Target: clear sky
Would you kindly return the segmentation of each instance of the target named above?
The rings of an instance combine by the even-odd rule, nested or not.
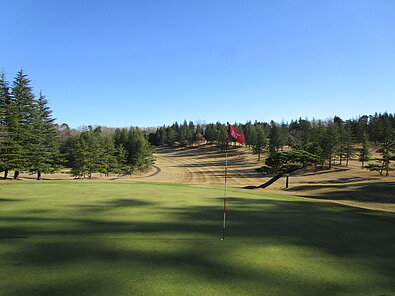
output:
[[[0,68],[11,82],[19,69],[23,68],[31,79],[36,94],[42,89],[59,124],[66,122],[72,127],[91,124],[115,127],[135,126],[150,127],[186,120],[212,122],[233,122],[283,120],[287,121],[301,117],[325,119],[337,115],[345,119],[376,112],[395,112],[395,0],[286,1],[178,0],[137,1],[39,0],[2,0],[0,7]]]

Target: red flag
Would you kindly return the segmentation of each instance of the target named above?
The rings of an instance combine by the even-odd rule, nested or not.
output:
[[[239,131],[231,125],[228,122],[228,136],[233,139],[240,143],[240,144],[244,144],[245,138],[245,136]]]

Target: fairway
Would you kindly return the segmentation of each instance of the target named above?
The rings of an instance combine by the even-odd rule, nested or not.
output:
[[[381,215],[377,213],[326,203],[319,203],[307,199],[229,188],[228,217],[228,235],[225,241],[221,241],[223,188],[192,185],[103,181],[2,182],[0,189],[0,296],[30,295],[395,295],[395,220],[391,214]]]

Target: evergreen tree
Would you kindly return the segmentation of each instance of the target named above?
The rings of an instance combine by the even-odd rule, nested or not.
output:
[[[224,124],[222,124],[219,122],[216,123],[217,137],[217,142],[221,149],[221,151],[225,151],[226,147],[228,143],[228,135],[227,126]]]
[[[344,123],[339,117],[335,116],[334,120],[334,124],[336,128],[338,135],[338,146],[337,153],[339,157],[339,164],[342,165],[343,156],[345,155],[346,135],[346,133]]]
[[[256,132],[255,125],[253,125],[250,121],[245,124],[245,143],[249,148],[254,145],[254,144],[256,141]]]
[[[315,165],[317,161],[317,156],[306,151],[300,150],[294,150],[290,151],[282,151],[278,153],[272,155],[268,157],[265,161],[265,166],[256,169],[256,171],[265,174],[270,174],[272,173],[277,174],[275,176],[265,183],[257,187],[260,188],[265,188],[275,182],[283,176],[287,177],[286,182],[286,188],[288,188],[288,182],[289,174],[295,171],[300,169],[305,168],[309,165],[313,164]]]
[[[333,122],[329,122],[326,128],[325,134],[323,138],[321,138],[321,145],[325,159],[328,160],[328,165],[330,169],[332,166],[332,162],[335,155],[337,155],[338,151],[339,143],[339,138],[338,125]]]
[[[21,69],[15,77],[11,93],[13,102],[13,119],[10,123],[9,128],[13,143],[12,142],[13,147],[9,154],[11,167],[14,171],[14,179],[17,179],[20,171],[29,169],[29,157],[28,159],[30,143],[33,143],[33,119],[34,119],[37,106],[35,101],[35,97],[30,86],[30,81],[27,76]]]
[[[130,149],[128,152],[127,162],[131,165],[132,171],[136,170],[138,171],[145,172],[149,170],[154,162],[153,151],[153,147],[149,143],[141,130],[137,128],[131,128],[129,131],[129,136],[128,140],[130,144]]]
[[[255,129],[256,137],[255,135],[254,151],[257,155],[258,153],[258,161],[260,161],[261,157],[261,155],[264,151],[267,145],[267,137],[263,128],[263,127],[258,125]]]
[[[359,156],[359,160],[361,163],[362,170],[364,167],[364,163],[370,160],[369,144],[368,141],[367,135],[365,132],[362,136],[362,147],[360,150]]]
[[[187,128],[187,142],[189,146],[193,145],[195,137],[194,138],[195,132],[195,126],[193,122],[191,121],[189,121]]]
[[[207,125],[204,134],[204,136],[207,142],[211,144],[216,142],[217,140],[217,132],[216,125],[212,123],[208,124]]]
[[[348,126],[344,129],[343,136],[343,147],[342,156],[345,158],[346,162],[346,166],[348,166],[349,160],[351,158],[355,156],[356,152],[354,145],[355,139],[354,141],[354,136],[350,127]]]
[[[167,146],[172,147],[174,146],[177,139],[177,129],[175,125],[166,128],[166,142],[165,142]]]
[[[101,140],[102,144],[103,152],[102,156],[100,160],[99,172],[104,174],[107,178],[108,177],[110,173],[119,173],[123,164],[124,163],[120,163],[120,156],[121,152],[124,156],[125,154],[126,153],[120,151],[119,147],[118,150],[114,143],[114,140],[112,136],[104,136]]]
[[[9,89],[8,82],[6,81],[5,74],[1,72],[0,77],[0,171],[4,171],[4,179],[6,179],[9,171],[12,167],[12,160],[14,144],[13,139],[11,133],[10,124],[15,120],[14,115],[14,110]]]
[[[57,129],[58,139],[61,158],[61,165],[67,167],[73,167],[73,151],[80,134],[80,132],[76,130],[70,128],[67,124],[64,123],[60,125],[61,126],[56,125]]]
[[[186,119],[183,123],[183,124],[180,125],[178,133],[178,139],[177,139],[180,146],[185,147],[183,146],[187,146],[188,142],[188,138],[189,130],[188,125],[186,121]]]
[[[59,169],[61,160],[60,155],[58,136],[54,123],[54,119],[50,116],[52,112],[47,105],[47,101],[44,96],[40,93],[35,112],[32,121],[32,130],[31,141],[29,144],[29,153],[28,157],[29,161],[29,167],[30,171],[37,174],[37,179],[40,179],[42,173],[52,173]]]
[[[271,126],[269,134],[269,155],[273,155],[277,153],[282,144],[282,141],[280,133],[280,129],[277,124],[272,121],[271,124]]]
[[[75,145],[73,156],[74,156],[73,165],[71,169],[71,174],[76,177],[84,177],[87,175],[90,179],[93,173],[98,172],[102,169],[102,158],[104,154],[104,150],[101,139],[101,128],[99,127],[93,129],[90,125],[87,130],[82,132],[79,137]]]
[[[193,139],[192,143],[195,143],[199,145],[200,143],[204,141],[203,130],[203,129],[200,124],[198,124],[195,129],[193,135]]]

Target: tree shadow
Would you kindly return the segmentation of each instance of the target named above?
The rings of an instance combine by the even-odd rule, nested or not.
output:
[[[351,169],[342,168],[344,169],[332,169],[330,170],[326,169],[323,171],[318,170],[313,172],[300,171],[297,173],[295,173],[295,175],[299,174],[303,174],[304,176],[319,175],[333,173],[335,173],[348,171]]]
[[[313,181],[307,181],[303,183],[312,184],[334,184],[351,183],[367,181],[371,181],[378,180],[378,178],[374,178],[358,177],[351,177],[347,178],[340,178],[332,180]]]
[[[360,260],[361,264],[380,275],[379,284],[395,291],[393,280],[395,273],[395,235],[393,231],[394,221],[382,221],[348,208],[294,200],[280,200],[264,198],[247,198],[229,197],[228,202],[228,235],[225,242],[219,241],[222,223],[221,198],[210,198],[211,205],[197,205],[182,207],[170,207],[163,204],[130,199],[116,199],[101,203],[102,208],[121,211],[128,207],[148,207],[164,213],[172,219],[159,220],[116,220],[117,216],[93,218],[90,214],[95,207],[72,207],[84,213],[78,218],[60,218],[47,213],[42,217],[34,217],[21,213],[13,217],[0,217],[0,236],[29,236],[24,240],[2,240],[6,244],[14,246],[11,250],[0,255],[9,266],[24,265],[40,270],[59,268],[72,269],[78,274],[76,266],[84,266],[90,273],[99,274],[97,279],[84,278],[49,286],[39,284],[26,287],[22,285],[9,290],[5,295],[58,295],[109,294],[114,287],[125,286],[129,278],[117,278],[111,276],[103,281],[97,268],[125,266],[124,272],[140,281],[147,275],[145,270],[161,271],[165,274],[177,271],[208,283],[219,285],[226,282],[238,292],[244,285],[246,294],[274,288],[287,278],[284,295],[313,295],[319,291],[335,295],[346,295],[352,289],[358,289],[348,283],[340,284],[324,280],[316,281],[310,278],[298,278],[289,270],[280,271],[269,267],[257,269],[246,265],[238,265],[227,260],[246,247],[258,250],[282,246],[305,247],[337,258]],[[147,284],[145,293],[149,293],[151,287]],[[148,245],[146,240],[153,240]]]
[[[123,207],[130,208],[146,206],[152,205],[152,203],[148,201],[145,200],[125,198],[118,198],[120,199],[115,199],[103,202],[96,202],[93,204],[84,204],[72,205],[72,207],[78,208],[86,212],[100,212],[112,210]]]
[[[334,179],[334,182],[326,182],[323,184],[315,185],[317,184],[310,185],[310,184],[291,187],[288,191],[291,192],[295,192],[299,196],[321,199],[332,200],[344,200],[365,202],[384,203],[395,203],[395,182],[372,182],[368,183],[352,184],[354,182],[358,182],[358,180],[347,182],[337,182]],[[303,195],[299,194],[297,192],[322,190],[324,192],[318,192],[311,195]]]
[[[21,199],[19,198],[15,199],[11,198],[0,198],[0,202],[16,202],[25,201],[25,199]]]

